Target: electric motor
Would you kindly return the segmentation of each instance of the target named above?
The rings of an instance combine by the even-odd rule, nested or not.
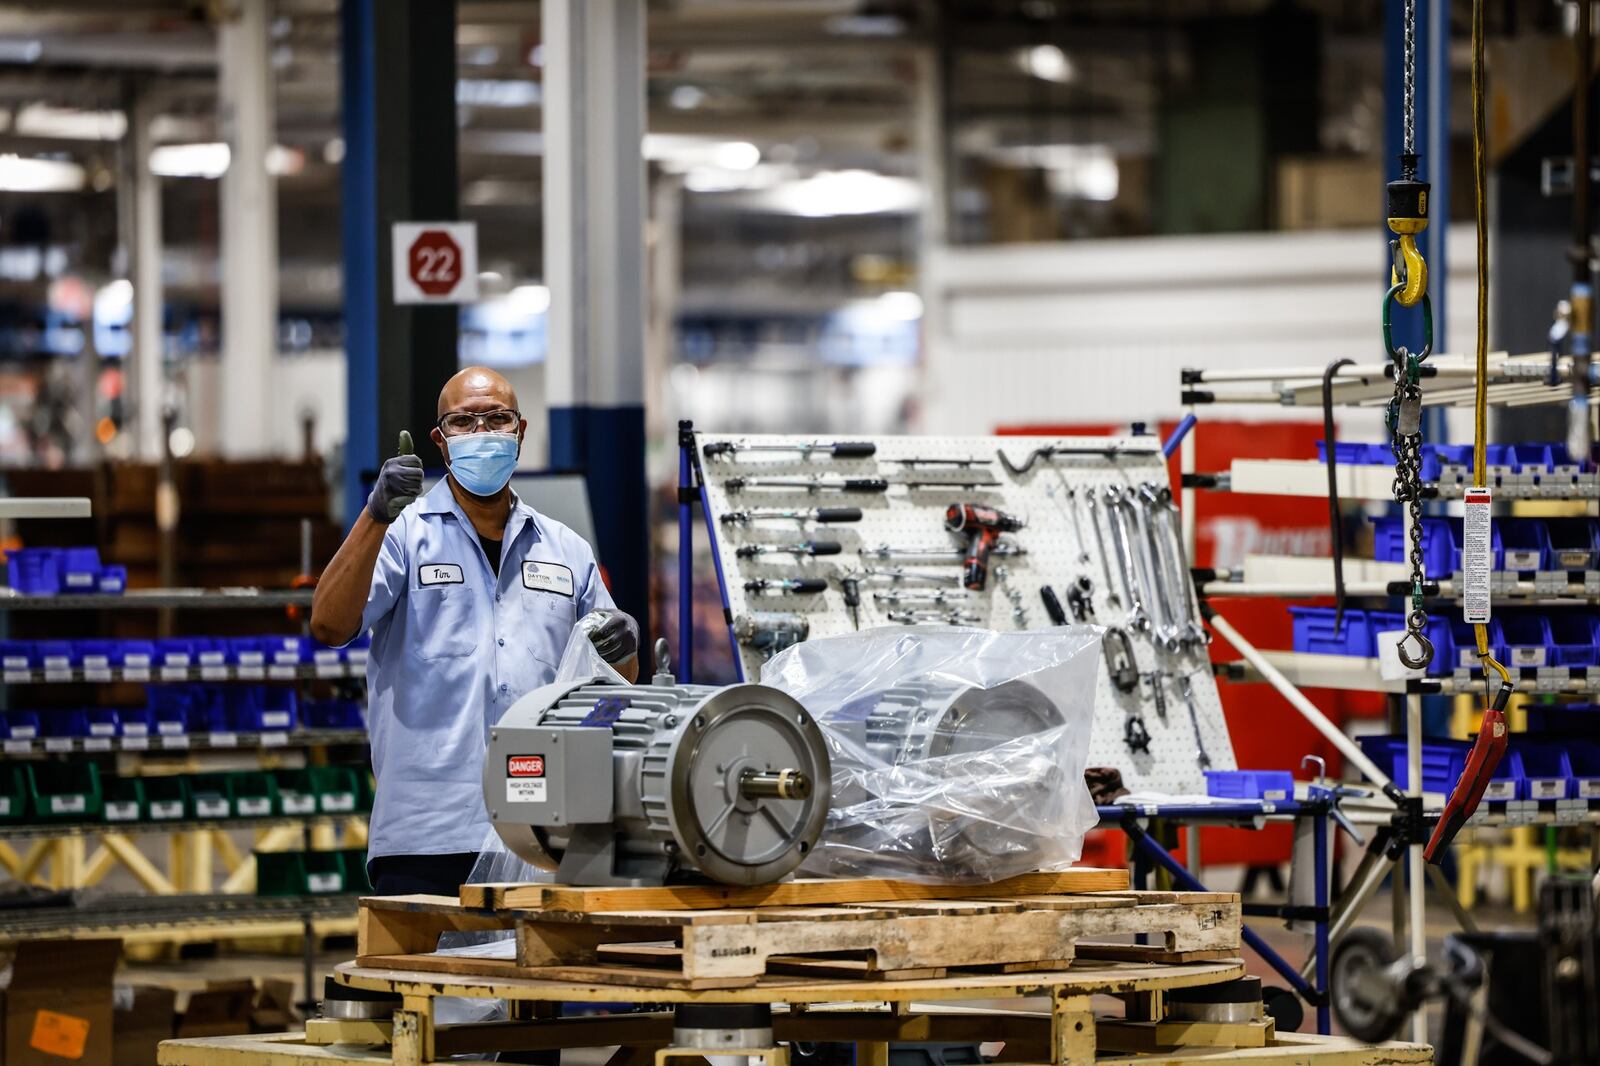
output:
[[[831,780],[827,749],[818,726],[798,700],[759,683],[719,687],[680,685],[663,669],[649,685],[621,685],[584,681],[546,685],[517,701],[492,730],[483,776],[485,802],[496,831],[512,852],[570,884],[657,884],[700,876],[735,885],[776,881],[798,867],[819,839],[829,807]]]

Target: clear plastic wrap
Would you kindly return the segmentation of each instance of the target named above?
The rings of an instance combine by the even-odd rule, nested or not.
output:
[[[1066,868],[1079,859],[1084,835],[1097,821],[1084,779],[1103,629],[1090,625],[1005,633],[951,626],[881,629],[799,643],[776,656],[763,668],[761,681],[795,696],[817,720],[829,741],[834,795],[824,839],[800,871],[801,876],[838,877],[883,876],[938,882],[986,882],[1033,870]]]

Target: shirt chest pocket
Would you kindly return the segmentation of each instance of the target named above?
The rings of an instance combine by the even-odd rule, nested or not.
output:
[[[446,585],[422,585],[409,591],[410,627],[417,656],[424,661],[437,661],[464,657],[472,654],[478,646],[478,627],[473,606],[473,592],[463,584]]]
[[[518,595],[522,605],[523,630],[529,652],[535,657],[553,666],[559,663],[576,622],[575,603],[573,597],[513,586],[513,593]]]

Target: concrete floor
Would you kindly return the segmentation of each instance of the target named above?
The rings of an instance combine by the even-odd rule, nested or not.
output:
[[[188,992],[204,988],[207,982],[244,977],[285,979],[296,983],[296,999],[303,998],[303,964],[299,955],[222,953],[209,957],[195,957],[179,960],[125,964],[118,980],[131,983],[165,985],[179,990],[180,1010]],[[1285,930],[1281,923],[1258,919],[1251,924],[1292,965],[1301,965],[1309,954],[1310,938]],[[1472,914],[1482,928],[1526,928],[1531,925],[1532,915],[1518,915],[1505,908],[1481,905]],[[352,957],[355,945],[347,941],[333,944],[315,957],[313,983],[319,997],[323,979],[335,965]],[[1437,958],[1443,938],[1457,929],[1446,909],[1429,906],[1427,936],[1430,957]],[[1361,924],[1390,930],[1391,900],[1387,892],[1379,892],[1364,912]],[[1282,986],[1286,983],[1257,957],[1247,952],[1245,957],[1249,971],[1262,977],[1265,984]],[[1314,1011],[1307,1006],[1303,1031],[1314,1031]],[[1436,1035],[1443,1018],[1435,1010],[1430,1017],[1430,1031]]]

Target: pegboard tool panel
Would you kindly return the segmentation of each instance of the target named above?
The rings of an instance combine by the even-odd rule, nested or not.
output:
[[[899,625],[890,611],[958,612],[951,621],[1000,630],[1051,626],[1040,589],[1048,584],[1065,606],[1075,585],[1092,612],[1084,620],[1126,631],[1139,679],[1130,691],[1116,683],[1103,660],[1097,680],[1095,723],[1089,765],[1118,767],[1129,790],[1204,794],[1201,750],[1214,770],[1234,769],[1235,762],[1206,648],[1194,640],[1177,647],[1131,625],[1125,570],[1176,573],[1180,561],[1151,550],[1137,559],[1120,555],[1110,522],[1125,521],[1131,550],[1159,535],[1135,526],[1131,506],[1114,516],[1107,494],[1168,486],[1167,469],[1155,437],[815,437],[695,433],[694,441],[729,603],[736,624],[757,611],[803,615],[813,640],[854,630],[840,578],[866,571],[860,583],[859,628]],[[1022,529],[1002,534],[982,592],[961,587],[966,537],[946,529],[946,508],[957,503],[980,504],[1023,520]],[[748,511],[812,511],[819,508],[860,509],[860,518],[846,521],[730,517]],[[824,581],[819,591],[754,591],[751,582]],[[759,678],[764,652],[741,641],[741,667],[746,678]],[[1062,449],[1014,475],[1000,460],[1001,451],[1018,468],[1038,449]],[[773,481],[822,478],[818,488]],[[1149,736],[1129,741],[1131,719]],[[900,568],[906,579],[870,573]]]

